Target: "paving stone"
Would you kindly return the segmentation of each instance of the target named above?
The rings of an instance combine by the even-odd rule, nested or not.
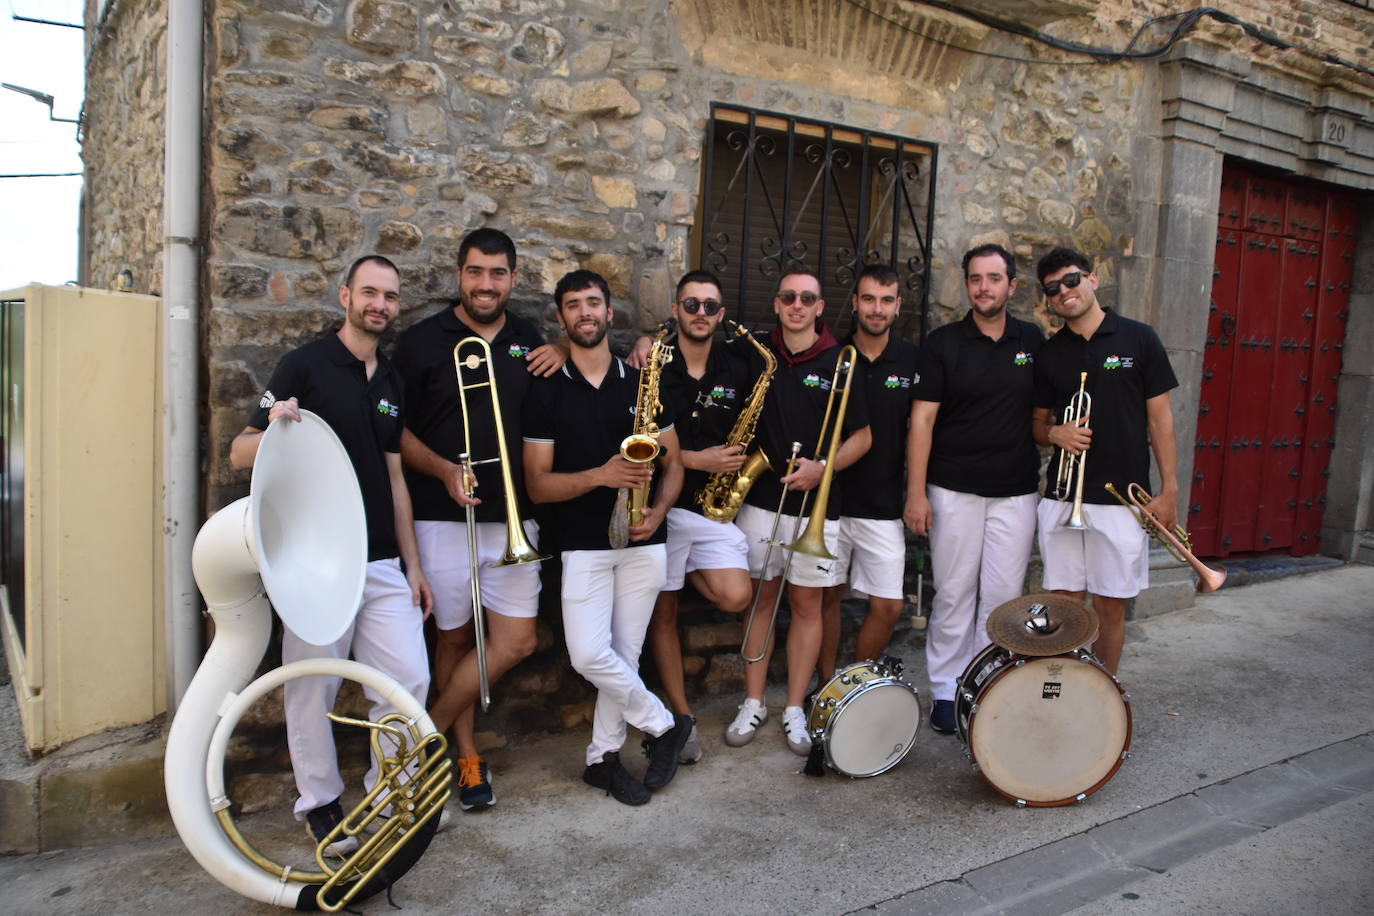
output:
[[[1168,869],[1197,855],[1220,848],[1262,831],[1261,827],[1217,816],[1207,805],[1194,796],[1185,796],[1089,830],[1087,836],[1123,863],[1160,871]]]
[[[879,916],[970,916],[987,910],[989,904],[964,882],[944,881],[881,903],[875,906],[858,912],[879,914]]]
[[[1290,761],[1295,767],[1321,781],[1347,788],[1369,791],[1374,790],[1374,739],[1369,736],[1361,736],[1305,754]]]
[[[1116,867],[1086,835],[1077,835],[969,872],[963,876],[970,887],[991,901],[992,905],[1017,914],[1056,913],[1096,898],[1142,875],[1136,870]]]
[[[1194,794],[1219,815],[1270,827],[1349,797],[1351,791],[1316,782],[1289,762],[1267,767],[1200,790]]]

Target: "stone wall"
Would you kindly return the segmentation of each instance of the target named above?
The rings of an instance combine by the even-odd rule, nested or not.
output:
[[[86,30],[87,50],[82,153],[85,174],[84,259],[79,268],[82,285],[111,289],[119,288],[118,274],[127,269],[132,276],[132,292],[157,294],[161,288],[163,155],[167,17],[164,0],[110,0],[102,25]],[[86,0],[85,22],[96,23],[97,2]]]

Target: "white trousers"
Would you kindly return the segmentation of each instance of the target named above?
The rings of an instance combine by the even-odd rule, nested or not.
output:
[[[607,752],[620,750],[627,738],[627,724],[656,737],[672,727],[673,715],[645,685],[638,674],[638,662],[658,593],[662,590],[666,576],[666,551],[662,543],[614,550],[580,550],[563,552],[562,609],[566,642],[572,666],[597,689],[591,742],[586,749],[586,764],[598,763]]]
[[[396,558],[368,562],[362,603],[349,630],[331,646],[316,646],[306,642],[286,628],[283,634],[282,657],[284,664],[308,658],[347,658],[351,653],[354,659],[390,675],[423,704],[426,700],[430,678],[423,633],[421,608],[412,604],[410,588]],[[340,797],[345,788],[339,770],[331,723],[325,715],[332,710],[343,679],[338,677],[313,676],[288,680],[283,687],[289,749],[299,796],[294,809],[297,818]],[[369,687],[363,689],[371,705],[369,717],[372,721],[399,711]],[[369,792],[377,777],[377,765],[374,758],[363,783]]]
[[[954,700],[956,680],[977,652],[987,645],[986,622],[991,612],[1000,605],[1021,595],[1036,526],[1037,495],[1033,493],[1014,497],[988,498],[929,485],[926,490],[932,513],[930,536],[933,579],[936,590],[926,638],[927,668],[934,700]]]

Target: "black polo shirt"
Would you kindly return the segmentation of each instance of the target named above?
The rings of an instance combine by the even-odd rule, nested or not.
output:
[[[905,486],[906,443],[917,374],[917,346],[889,334],[888,344],[875,360],[869,361],[859,349],[858,358],[870,423],[872,442],[870,450],[853,465],[839,474],[844,488],[843,514],[848,517],[874,519],[899,519],[902,515]],[[855,344],[852,334],[844,343]]]
[[[1106,310],[1104,319],[1088,341],[1065,326],[1043,344],[1036,362],[1034,406],[1051,409],[1053,422],[1058,423],[1069,400],[1078,390],[1081,372],[1087,371],[1086,390],[1092,399],[1089,425],[1093,432],[1092,444],[1087,454],[1083,501],[1096,504],[1117,504],[1103,486],[1110,481],[1123,495],[1132,481],[1148,489],[1150,461],[1146,399],[1171,391],[1178,383],[1161,340],[1150,326]],[[1047,498],[1057,481],[1059,452],[1056,448],[1047,469]]]
[[[674,417],[674,426],[681,449],[688,451],[702,450],[725,443],[762,370],[762,359],[751,343],[715,340],[712,345],[704,374],[700,379],[692,377],[680,352],[663,369],[660,385],[660,399],[664,406],[664,416]],[[711,474],[706,471],[684,468],[683,486],[675,507],[702,513],[696,501],[696,493],[704,487]]]
[[[405,380],[406,426],[422,442],[440,456],[455,462],[469,447],[465,444],[453,350],[461,340],[480,335],[459,320],[451,306],[421,321],[401,334],[394,355],[395,366]],[[533,324],[507,310],[505,323],[490,344],[511,473],[524,518],[530,515],[524,490],[521,454],[521,407],[534,379],[527,367],[526,354],[544,344],[543,336]],[[458,521],[465,519],[465,510],[451,499],[441,479],[407,468],[406,475],[416,519]],[[473,461],[498,457],[489,388],[468,389]],[[476,519],[481,522],[506,522],[500,465],[494,462],[475,467],[481,504],[476,507]],[[480,368],[468,379],[469,383],[486,378],[485,368]],[[464,348],[464,356],[479,351],[475,346]]]
[[[334,332],[287,354],[277,365],[257,409],[251,414],[247,425],[256,429],[267,429],[269,409],[275,401],[296,397],[300,407],[318,414],[339,437],[353,465],[361,489],[367,524],[369,561],[398,557],[399,549],[395,535],[394,508],[385,452],[399,453],[402,418],[403,389],[401,379],[387,359],[379,353],[371,380],[367,378],[365,364],[351,353]]]
[[[774,470],[765,473],[755,482],[745,499],[746,503],[774,513],[783,491],[779,480],[786,468],[792,441],[801,442],[800,458],[816,457],[823,418],[833,382],[840,345],[836,343],[791,367],[781,355],[766,398],[756,441],[768,457]],[[842,439],[869,423],[861,366],[855,365],[842,430]],[[839,478],[832,481],[831,495],[827,508],[827,518],[837,519],[842,511],[843,487]],[[791,491],[783,506],[785,514],[799,515],[805,492]],[[766,344],[777,352],[771,336]],[[828,437],[821,452],[823,457],[829,444]],[[837,411],[840,396],[837,392],[835,404]],[[811,503],[807,499],[807,512],[811,511]]]
[[[1004,336],[995,341],[979,329],[970,312],[960,321],[940,327],[929,334],[920,354],[920,380],[914,398],[939,404],[927,469],[927,482],[951,490],[993,498],[1028,494],[1037,491],[1040,457],[1032,436],[1030,420],[1034,391],[1037,354],[1045,338],[1037,325],[1007,315]]]
[[[598,467],[620,451],[620,443],[632,432],[639,381],[639,372],[614,357],[599,389],[592,386],[569,358],[560,371],[549,377],[536,379],[523,406],[524,441],[554,444],[553,472],[570,473]],[[552,504],[554,523],[562,550],[610,550],[608,531],[618,491],[607,487],[597,487],[571,500]],[[648,541],[630,542],[632,547],[666,542],[667,524],[660,524]],[[672,429],[672,423],[661,414],[658,422],[662,430]],[[650,491],[650,504],[660,476],[656,473]]]

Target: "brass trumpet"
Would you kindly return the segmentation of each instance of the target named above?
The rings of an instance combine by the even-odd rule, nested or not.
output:
[[[757,656],[748,656],[746,648],[750,635],[764,578],[760,578],[746,619],[740,656],[748,663],[761,661],[768,653],[780,605],[787,572],[794,554],[798,552],[824,559],[836,559],[824,545],[824,526],[837,453],[841,443],[843,422],[847,408],[851,380],[858,353],[853,345],[846,345],[838,354],[831,388],[822,421],[815,459],[824,463],[822,478],[816,488],[816,499],[805,530],[797,537],[811,492],[804,493],[792,535],[794,540],[785,546],[776,538],[788,492],[784,485],[775,515],[762,566],[762,576],[766,574],[772,551],[777,547],[784,547],[786,552],[780,577],[784,580],[775,597],[764,645]],[[792,473],[801,444],[794,442],[784,477]],[[834,401],[837,391],[840,395],[838,409]],[[826,433],[830,432],[828,449]]]
[[[472,447],[466,390],[485,387],[489,390],[497,443],[497,456],[474,461],[469,451],[459,457],[464,469],[465,494],[472,497],[476,482],[474,467],[479,464],[498,463],[501,469],[506,523],[506,548],[498,566],[511,566],[548,559],[548,555],[540,555],[529,543],[524,532],[506,444],[498,392],[496,388],[489,344],[479,335],[460,340],[453,350],[459,393],[465,446]],[[479,577],[478,544],[474,508],[470,504],[464,508],[469,553],[475,645],[477,654],[481,708],[485,713],[491,705],[485,646],[485,625]],[[464,373],[473,374],[483,365],[487,366],[485,380],[465,381]],[[461,353],[465,347],[476,348],[477,352]]]
[[[1144,530],[1178,560],[1187,564],[1198,574],[1197,591],[1201,593],[1211,592],[1220,588],[1226,579],[1227,572],[1206,566],[1191,552],[1191,542],[1187,531],[1181,525],[1175,525],[1172,531],[1165,529],[1156,517],[1147,507],[1152,497],[1141,486],[1133,482],[1128,484],[1126,497],[1122,496],[1109,481],[1104,485],[1106,490],[1125,506],[1133,511]]]
[[[1083,531],[1089,527],[1083,517],[1083,491],[1086,463],[1086,451],[1073,456],[1061,448],[1055,495],[1062,499],[1072,488],[1073,496],[1071,513],[1063,527]],[[1087,373],[1080,373],[1080,387],[1064,409],[1062,425],[1085,425],[1090,419],[1092,398],[1085,390]]]

